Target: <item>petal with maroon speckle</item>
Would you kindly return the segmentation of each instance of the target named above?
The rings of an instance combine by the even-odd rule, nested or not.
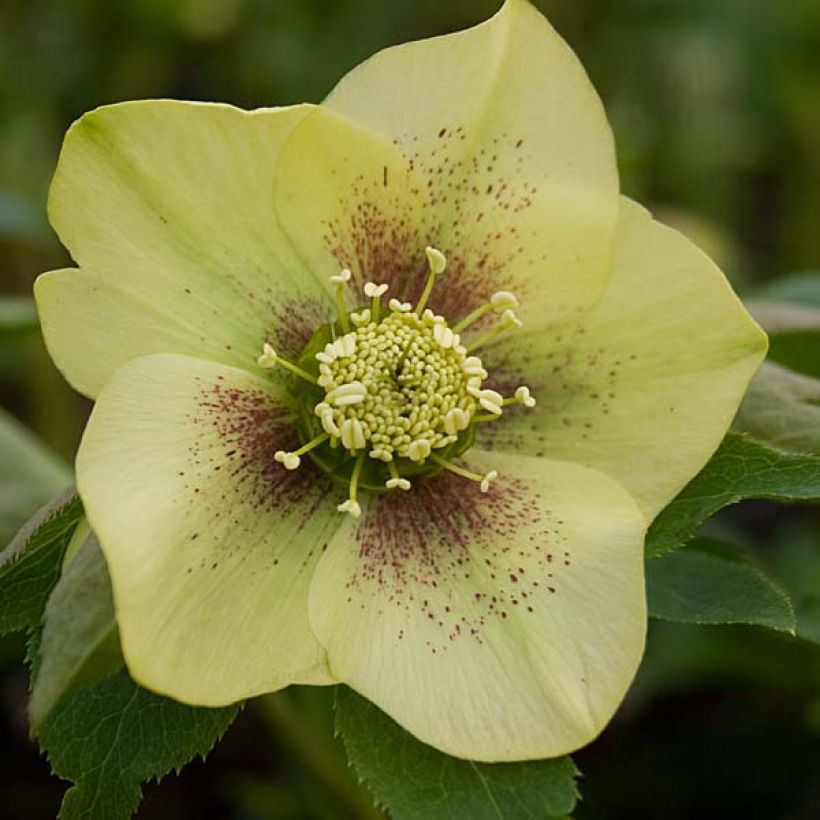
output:
[[[78,486],[90,523],[98,536],[110,570],[124,656],[133,678],[148,688],[191,704],[221,705],[298,682],[331,684],[324,653],[311,632],[307,611],[308,585],[322,550],[343,519],[335,509],[336,493],[306,462],[292,473],[273,460],[274,451],[296,447],[296,436],[279,392],[271,384],[240,370],[179,355],[161,354],[132,360],[117,371],[98,398],[76,459]]]
[[[93,397],[118,366],[133,357],[160,352],[182,353],[251,369],[265,340],[294,355],[333,309],[328,284],[302,267],[276,222],[273,204],[273,175],[279,146],[311,106],[245,111],[225,105],[168,101],[140,101],[103,107],[84,115],[68,131],[49,196],[50,221],[82,270],[62,270],[46,274],[37,281],[36,294],[46,342],[58,366],[77,389]]]
[[[642,653],[646,625],[642,549],[645,521],[631,498],[607,476],[582,466],[520,456],[487,454],[471,450],[466,465],[481,471],[497,468],[501,475],[486,495],[476,485],[449,473],[420,483],[413,490],[369,501],[360,522],[348,521],[334,537],[317,568],[309,596],[310,624],[326,649],[332,673],[378,705],[418,739],[457,757],[488,761],[544,758],[569,752],[592,740],[610,719],[632,679]]]
[[[398,145],[413,167],[424,195],[422,222],[428,242],[448,253],[452,277],[458,284],[453,294],[437,288],[431,305],[446,316],[474,305],[498,289],[515,290],[522,300],[522,317],[534,323],[571,315],[595,302],[608,272],[610,244],[617,217],[618,181],[612,134],[599,99],[578,59],[541,14],[524,0],[509,0],[495,17],[469,30],[385,49],[356,68],[342,79],[323,104]],[[416,268],[401,258],[397,269],[411,276]]]
[[[657,222],[638,204],[624,198],[614,251],[612,276],[600,302],[576,328],[557,327],[530,334],[520,333],[486,350],[483,359],[497,388],[509,392],[522,382],[530,386],[539,404],[533,409],[509,408],[500,422],[481,427],[481,444],[504,450],[575,461],[604,471],[625,486],[649,517],[654,517],[703,466],[723,438],[752,375],[766,354],[766,339],[713,262],[683,235]]]

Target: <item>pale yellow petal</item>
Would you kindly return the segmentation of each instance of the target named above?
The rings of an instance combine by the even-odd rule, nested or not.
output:
[[[360,522],[348,521],[332,540],[317,568],[309,599],[311,627],[327,650],[332,674],[367,697],[419,739],[451,755],[483,761],[517,760],[557,756],[585,745],[603,729],[622,699],[642,655],[646,618],[643,582],[643,517],[625,491],[601,473],[576,465],[533,458],[470,451],[464,462],[481,473],[496,468],[501,476],[486,495],[473,483],[451,474],[421,482],[411,492],[390,494],[368,503]]]
[[[163,100],[130,102],[100,108],[81,117],[67,134],[49,197],[50,221],[82,271],[59,271],[40,278],[35,291],[49,352],[74,387],[93,397],[118,366],[132,357],[160,351],[197,355],[235,366],[252,367],[264,340],[297,350],[332,308],[326,284],[300,265],[275,219],[273,196],[274,169],[279,148],[295,125],[312,109],[307,106],[246,112],[231,106]],[[300,323],[306,317],[312,325],[304,329]]]
[[[323,653],[307,622],[307,594],[312,572],[324,544],[340,523],[334,492],[307,464],[292,473],[273,460],[274,451],[296,447],[296,436],[280,395],[268,382],[236,369],[183,356],[164,354],[135,359],[119,369],[101,393],[84,436],[77,459],[78,486],[90,522],[101,543],[110,571],[123,650],[131,675],[144,686],[184,702],[205,705],[225,704],[301,681],[332,683]]]
[[[382,169],[369,151],[355,151],[342,141],[330,151],[363,174],[364,184],[343,186],[324,195],[343,199],[348,222],[335,219],[330,223],[347,254],[361,245],[379,246],[387,265],[368,272],[415,296],[423,284],[425,244],[436,246],[449,257],[448,271],[434,294],[432,306],[453,319],[502,288],[519,293],[524,318],[537,322],[573,314],[594,302],[607,276],[611,237],[617,216],[618,184],[612,137],[602,106],[579,62],[545,19],[524,0],[510,0],[493,19],[466,31],[387,49],[356,68],[342,80],[323,105],[356,122],[399,149],[409,163],[420,199],[381,204]],[[312,148],[287,164],[311,174]]]
[[[765,355],[766,337],[743,307],[717,266],[684,236],[654,220],[643,208],[624,198],[615,244],[612,276],[600,303],[575,327],[556,327],[514,337],[485,352],[485,364],[506,393],[519,383],[529,384],[538,403],[534,409],[512,408],[499,423],[482,427],[484,443],[501,449],[575,461],[609,473],[633,495],[647,516],[654,517],[703,466],[726,433],[749,381]]]

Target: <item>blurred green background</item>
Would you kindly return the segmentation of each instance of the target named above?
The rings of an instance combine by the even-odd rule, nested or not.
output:
[[[45,355],[28,295],[36,273],[70,263],[47,224],[45,200],[62,136],[70,121],[96,105],[132,98],[163,97],[227,101],[246,107],[321,100],[343,73],[380,47],[467,27],[495,12],[497,0],[98,0],[0,0],[0,405],[35,435],[29,441],[0,416],[0,541],[4,542],[50,491],[65,483],[88,407],[64,383]],[[623,189],[697,241],[718,260],[741,293],[750,294],[774,278],[820,267],[820,3],[815,0],[539,0],[538,5],[581,57],[608,109],[617,140]],[[820,817],[820,654],[805,644],[748,629],[706,628],[653,624],[646,662],[623,712],[602,739],[576,757],[584,776],[579,819],[734,817],[798,820]],[[250,705],[209,761],[149,789],[138,818],[377,818],[349,772],[332,734],[328,691],[298,690]],[[53,818],[63,789],[27,738],[22,638],[0,643],[0,817]],[[721,517],[711,528],[756,554],[785,585],[802,592],[820,589],[820,521],[816,511],[755,504]]]

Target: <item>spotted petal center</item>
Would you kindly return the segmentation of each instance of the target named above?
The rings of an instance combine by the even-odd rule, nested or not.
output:
[[[328,462],[318,456],[327,449],[343,454],[341,462],[349,483],[348,498],[338,509],[357,517],[362,513],[356,495],[364,474],[371,477],[377,464],[384,490],[410,490],[412,479],[443,468],[479,483],[485,493],[497,473],[476,474],[443,456],[452,445],[459,455],[469,446],[473,424],[499,419],[505,406],[517,402],[529,407],[535,403],[526,387],[519,387],[511,398],[482,386],[488,375],[479,357],[472,352],[503,331],[521,324],[511,309],[517,305],[514,295],[500,291],[455,324],[425,307],[438,274],[444,272],[447,261],[441,252],[429,246],[426,250],[429,267],[427,283],[416,305],[390,298],[385,311],[380,300],[388,286],[369,282],[363,288],[371,306],[347,313],[343,290],[352,277],[348,269],[333,277],[340,317],[330,328],[331,338],[305,362],[303,356],[298,365],[281,358],[267,343],[257,363],[266,368],[280,364],[309,385],[318,400],[311,402],[312,415],[319,421],[319,431],[294,452],[277,451],[273,457],[287,469],[298,469],[302,455],[310,452],[321,467]],[[476,339],[463,344],[461,334],[489,312],[501,312],[501,319]],[[338,467],[339,457],[330,460]]]

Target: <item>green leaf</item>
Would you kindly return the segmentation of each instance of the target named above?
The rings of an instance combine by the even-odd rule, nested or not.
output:
[[[705,467],[658,516],[650,527],[646,541],[646,554],[650,557],[664,554],[680,547],[693,536],[700,525],[720,509],[745,499],[766,499],[783,502],[820,499],[820,456],[787,453],[767,446],[737,433],[730,433]]]
[[[820,595],[812,594],[802,599],[797,606],[797,634],[802,638],[820,644]]]
[[[135,810],[141,797],[141,783],[180,768],[197,755],[204,757],[224,733],[237,714],[238,705],[216,709],[191,707],[149,692],[136,684],[123,671],[103,681],[80,689],[62,700],[43,723],[39,738],[56,774],[77,784],[66,792],[59,816],[61,820],[128,820]]]
[[[770,336],[769,359],[791,369],[809,376],[820,378],[820,332],[816,330],[794,330]]]
[[[809,304],[799,304],[763,301],[751,301],[747,306],[769,336],[768,359],[798,372],[809,376],[820,377],[820,307]]]
[[[83,514],[82,503],[70,487],[39,510],[0,555],[0,635],[10,632],[39,625],[46,601],[59,576],[64,553],[75,529]]]
[[[649,616],[665,620],[701,624],[753,624],[794,634],[796,625],[794,611],[787,595],[781,590],[760,570],[746,561],[729,547],[703,539],[699,539],[691,545],[672,554],[647,560],[646,571]]]
[[[570,757],[515,763],[478,763],[450,757],[416,740],[368,701],[341,685],[337,690],[336,709],[336,727],[343,740],[350,762],[360,778],[372,791],[379,805],[388,811],[392,820],[450,820],[463,817],[472,820],[546,820],[570,814],[578,798],[575,782],[578,773]]]
[[[734,422],[735,429],[747,433],[754,438],[782,449],[814,454],[820,457],[820,380],[799,374],[774,364],[765,363],[755,376],[751,383]]]
[[[43,720],[64,696],[81,685],[101,680],[114,674],[123,666],[110,582],[106,562],[95,536],[89,533],[84,539],[76,555],[67,566],[46,603],[33,687],[29,705],[29,713],[32,730],[36,732]]]
[[[0,546],[6,543],[35,511],[71,482],[71,472],[60,460],[43,446],[28,430],[9,414],[0,409]]]

